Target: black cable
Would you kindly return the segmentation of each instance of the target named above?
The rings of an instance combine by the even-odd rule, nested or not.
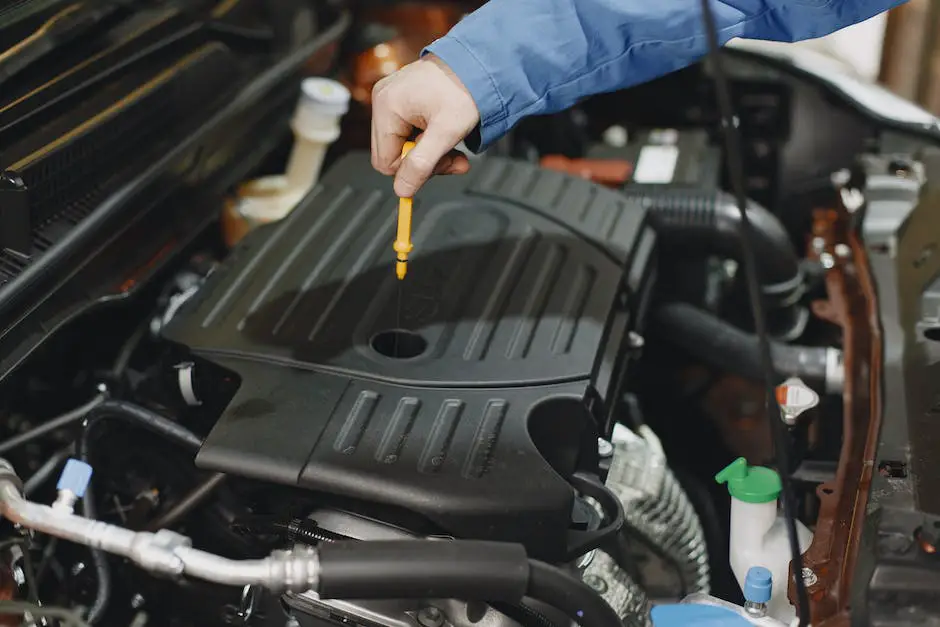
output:
[[[148,318],[133,331],[123,343],[116,357],[111,369],[111,374],[115,380],[119,381],[123,379],[132,357],[150,328],[150,320]]]
[[[92,410],[106,400],[106,394],[99,394],[85,404],[49,420],[30,430],[12,437],[0,443],[0,456],[12,450],[57,430],[79,422]]]
[[[90,551],[92,563],[97,581],[95,595],[87,614],[87,622],[93,625],[99,623],[106,613],[111,600],[112,582],[111,570],[107,555],[99,549],[91,548]],[[82,512],[85,517],[91,519],[97,519],[94,492],[90,484],[81,500]]]
[[[122,420],[156,433],[194,452],[198,450],[202,442],[200,438],[183,426],[144,407],[125,401],[108,398],[90,411],[77,444],[77,455],[82,461],[89,462],[89,443],[96,426],[110,419]],[[98,549],[91,549],[91,556],[98,583],[94,600],[88,614],[88,623],[97,624],[106,613],[110,601],[112,582],[110,564],[106,555]],[[94,480],[87,488],[81,502],[84,516],[90,519],[97,519],[95,501]]]
[[[719,109],[721,114],[730,178],[740,213],[743,236],[741,243],[746,280],[758,344],[761,365],[765,382],[765,407],[770,426],[782,488],[783,509],[791,552],[791,571],[795,573],[794,582],[797,594],[799,623],[800,627],[809,627],[809,602],[806,587],[802,577],[802,557],[796,527],[794,508],[794,494],[790,475],[789,458],[786,446],[787,436],[775,394],[775,376],[760,287],[751,226],[746,210],[747,204],[742,149],[728,83],[721,56],[717,25],[708,0],[700,0],[707,40],[712,61]]]

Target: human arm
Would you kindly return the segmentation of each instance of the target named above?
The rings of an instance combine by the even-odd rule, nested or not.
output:
[[[554,112],[567,108],[586,96],[628,87],[652,79],[695,62],[707,52],[699,3],[695,0],[491,0],[426,49],[427,56],[378,83],[373,93],[372,164],[380,171],[395,176],[395,192],[410,197],[433,173],[463,173],[470,167],[465,157],[447,152],[465,138],[470,148],[477,152],[499,138],[525,116]],[[734,37],[790,41],[822,36],[902,3],[906,0],[709,0],[716,18],[722,45]],[[405,161],[400,158],[401,147],[416,127],[426,132]]]
[[[659,77],[695,62],[707,52],[699,3],[693,0],[491,0],[426,49],[449,66],[473,97],[480,115],[479,146],[484,147],[507,132],[523,117],[564,110],[586,96],[621,89]],[[823,36],[901,4],[905,0],[710,0],[719,30],[720,44],[737,37],[781,41],[796,41]]]

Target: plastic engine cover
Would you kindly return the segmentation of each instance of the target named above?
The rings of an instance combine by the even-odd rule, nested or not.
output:
[[[609,391],[626,361],[622,347],[640,306],[654,244],[643,210],[608,189],[527,164],[497,159],[482,161],[468,177],[436,177],[415,197],[412,254],[405,281],[395,279],[393,249],[398,204],[389,179],[372,171],[367,154],[356,153],[341,160],[286,220],[260,229],[244,240],[167,328],[166,337],[186,349],[196,363],[212,362],[239,384],[197,456],[199,467],[287,485],[297,485],[345,498],[394,506],[422,516],[443,532],[458,537],[522,542],[542,560],[563,556],[575,493],[565,478],[582,466],[596,468],[596,438],[607,412]]]

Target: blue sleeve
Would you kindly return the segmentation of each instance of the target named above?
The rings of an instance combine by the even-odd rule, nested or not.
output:
[[[525,116],[559,111],[590,95],[630,87],[692,64],[708,52],[699,3],[694,0],[491,0],[426,49],[449,65],[470,91],[481,114],[481,148],[499,138]],[[721,44],[737,37],[781,41],[795,41],[823,36],[901,4],[907,0],[710,0],[720,31]]]

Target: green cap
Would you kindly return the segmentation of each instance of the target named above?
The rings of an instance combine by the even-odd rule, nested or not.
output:
[[[731,496],[747,503],[764,503],[776,501],[782,489],[780,477],[777,472],[768,468],[757,466],[749,466],[745,458],[738,458],[715,476],[716,483],[727,484]]]

